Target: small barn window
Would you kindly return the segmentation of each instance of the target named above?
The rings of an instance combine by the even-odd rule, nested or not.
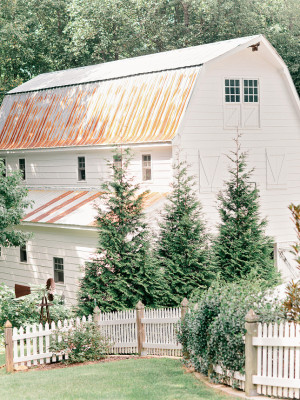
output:
[[[3,177],[6,177],[7,174],[6,169],[6,159],[4,158],[0,158],[0,162],[2,162],[3,168],[3,174],[2,172]]]
[[[147,154],[148,155],[142,155],[142,177],[143,181],[148,181],[152,179],[151,164],[151,155]]]
[[[240,102],[240,80],[238,79],[225,79],[225,102],[228,103],[233,103]]]
[[[81,156],[79,157],[78,158],[78,180],[81,181],[85,181],[86,179],[85,159],[85,157]]]
[[[243,84],[244,82],[244,102],[247,103],[257,103],[258,101],[258,80],[252,79],[244,79]]]
[[[20,262],[27,262],[27,250],[26,245],[22,245],[24,246],[20,246]]]
[[[53,258],[54,266],[54,281],[57,283],[64,283],[64,262],[63,258],[55,257]]]
[[[26,169],[25,159],[23,158],[21,159],[19,159],[19,169],[21,172],[21,176],[24,181],[26,178],[26,173],[25,169]]]

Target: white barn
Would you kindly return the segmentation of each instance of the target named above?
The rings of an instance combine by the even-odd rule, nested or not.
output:
[[[292,202],[300,203],[300,105],[298,96],[286,66],[275,50],[262,35],[252,36],[81,68],[40,75],[9,92],[3,102],[0,112],[0,157],[5,159],[8,171],[20,168],[34,206],[24,219],[22,228],[35,234],[25,248],[2,249],[0,261],[0,281],[12,286],[16,283],[23,284],[44,283],[49,276],[55,276],[59,293],[63,293],[70,302],[75,302],[78,278],[82,275],[80,268],[91,256],[97,246],[97,232],[94,221],[95,214],[94,203],[99,197],[100,185],[109,176],[105,160],[112,159],[112,150],[115,144],[131,147],[135,155],[130,168],[142,187],[151,191],[146,203],[146,212],[150,221],[162,204],[172,178],[172,161],[179,148],[182,157],[186,157],[197,180],[199,196],[209,225],[213,228],[218,220],[216,208],[216,194],[220,189],[227,170],[226,153],[233,148],[233,139],[238,132],[242,133],[242,148],[249,151],[249,166],[255,167],[254,180],[260,190],[262,216],[267,216],[269,221],[267,233],[273,236],[278,266],[286,278],[296,274],[287,250],[289,243],[295,239],[293,226],[287,206]]]

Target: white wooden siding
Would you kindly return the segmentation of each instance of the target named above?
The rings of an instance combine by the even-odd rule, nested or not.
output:
[[[211,226],[215,227],[218,220],[218,214],[216,210],[216,195],[218,191],[218,185],[212,186],[212,190],[201,190],[201,169],[199,153],[203,159],[214,152],[215,156],[228,154],[230,150],[234,150],[234,143],[232,139],[236,137],[237,129],[228,127],[224,128],[224,77],[234,77],[258,79],[260,88],[260,128],[238,129],[242,134],[242,149],[249,152],[249,167],[255,167],[253,181],[257,183],[260,190],[261,211],[263,216],[267,216],[269,221],[267,233],[275,237],[275,241],[290,241],[295,239],[294,229],[287,206],[292,202],[300,203],[300,124],[299,111],[297,110],[278,66],[271,65],[263,44],[256,53],[246,49],[236,54],[205,66],[200,72],[184,118],[179,129],[179,134],[174,140],[174,154],[180,147],[184,158],[188,160],[191,165],[191,172],[197,176],[197,181],[200,185],[199,195],[203,205],[203,210]],[[267,168],[267,154],[280,154],[284,155],[284,159],[280,174],[272,183]],[[224,156],[217,165],[220,170],[218,180],[223,173],[222,180],[227,176],[228,160]]]

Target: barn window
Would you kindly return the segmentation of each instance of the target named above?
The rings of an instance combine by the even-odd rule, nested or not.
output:
[[[152,179],[151,166],[151,155],[149,154],[145,155],[142,155],[142,177],[143,181],[148,181]]]
[[[245,79],[243,80],[244,88],[244,102],[247,103],[257,103],[258,101],[258,80],[252,79]]]
[[[23,158],[21,159],[19,159],[19,169],[21,172],[21,176],[24,181],[26,178],[26,174],[25,170],[26,168],[25,159]]]
[[[20,245],[20,262],[27,262],[27,250],[26,245],[22,245],[21,247]]]
[[[4,158],[0,158],[0,162],[2,162],[3,168],[3,177],[6,177],[7,172],[6,171],[6,159]]]
[[[63,258],[55,257],[53,258],[54,266],[54,281],[57,283],[64,283],[64,262]]]
[[[79,181],[83,181],[86,180],[85,160],[85,157],[81,156],[79,157],[78,158],[78,179]]]
[[[240,102],[240,80],[238,79],[225,79],[225,102],[228,103],[233,103]]]

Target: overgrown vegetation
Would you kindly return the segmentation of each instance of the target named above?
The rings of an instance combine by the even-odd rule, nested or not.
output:
[[[272,238],[265,235],[265,230],[267,223],[266,219],[261,219],[259,209],[259,191],[253,181],[252,174],[254,170],[248,170],[245,152],[241,152],[240,142],[239,144],[240,135],[235,139],[236,149],[228,157],[231,163],[229,170],[230,177],[224,184],[224,189],[219,193],[218,198],[219,202],[218,209],[220,217],[219,231],[212,248],[213,258],[216,269],[226,282],[230,282],[238,279],[245,278],[250,275],[268,281],[272,284],[276,283],[277,276],[274,265],[273,252],[273,242]]]
[[[2,0],[0,11],[0,28],[1,32],[0,53],[0,101],[6,91],[41,73],[81,66],[195,45],[262,33],[267,37],[288,65],[299,94],[300,92],[300,4],[298,0],[237,0],[233,1],[205,0],[79,0]]]
[[[162,272],[165,288],[162,294],[162,304],[165,306],[178,306],[184,297],[189,297],[192,292],[195,288],[208,288],[212,275],[209,264],[209,240],[205,225],[201,211],[201,206],[194,189],[195,185],[194,178],[188,175],[188,166],[186,162],[179,162],[173,167],[175,171],[171,194],[168,197],[167,202],[162,213],[162,221],[160,224],[160,231],[156,243],[155,256],[157,264]]]
[[[183,350],[184,354],[188,354],[188,361],[199,371],[206,374],[210,371],[212,365],[220,365],[224,370],[239,371],[243,371],[245,360],[245,348],[243,338],[245,334],[245,315],[252,308],[259,317],[261,322],[277,322],[284,318],[281,306],[281,302],[273,299],[268,295],[264,281],[249,282],[247,279],[239,282],[228,283],[216,283],[199,297],[195,296],[194,301],[197,305],[196,309],[187,314],[181,328],[179,335],[179,339],[183,346]]]
[[[0,336],[3,335],[4,324],[8,320],[12,323],[13,327],[18,327],[39,323],[40,313],[40,309],[38,305],[41,301],[43,294],[43,288],[37,287],[35,292],[29,295],[16,299],[14,290],[3,284],[0,284]],[[71,309],[62,303],[60,297],[55,297],[51,303],[54,304],[51,308],[50,313],[52,321],[56,321],[71,318],[72,314]]]
[[[156,283],[160,284],[161,280],[157,278],[157,271],[149,258],[150,242],[150,237],[148,228],[144,218],[143,207],[143,202],[147,192],[140,193],[140,188],[138,184],[134,184],[128,170],[131,157],[129,149],[117,149],[115,156],[117,162],[109,163],[112,174],[111,179],[102,186],[105,208],[99,207],[97,221],[99,236],[99,246],[93,261],[86,264],[85,273],[80,285],[79,304],[80,311],[85,315],[91,314],[96,304],[103,311],[121,310],[128,308],[134,308],[137,303],[141,299],[146,306],[156,306]]]
[[[54,332],[55,336],[52,336],[49,349],[53,354],[58,355],[63,354],[68,356],[67,360],[64,361],[69,364],[81,362],[99,360],[103,358],[107,355],[109,344],[108,340],[103,337],[97,325],[92,322],[83,322],[78,325],[75,325],[67,329],[65,328],[58,329]]]

